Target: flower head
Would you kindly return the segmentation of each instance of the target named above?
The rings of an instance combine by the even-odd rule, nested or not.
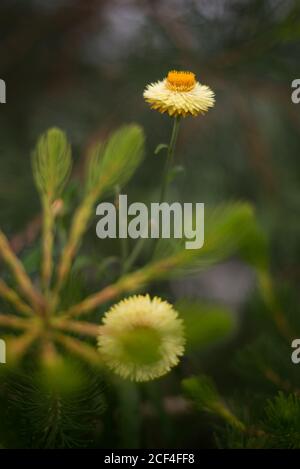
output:
[[[144,97],[153,109],[157,110],[161,113],[167,112],[171,116],[184,116],[191,115],[195,116],[206,113],[209,108],[213,107],[215,102],[214,93],[208,86],[200,84],[196,79],[195,74],[191,72],[179,71],[170,71],[165,79],[151,84],[147,86],[144,92]]]
[[[185,340],[183,330],[183,324],[177,313],[170,304],[156,297],[152,299],[148,296],[139,295],[130,297],[113,306],[105,315],[98,340],[99,350],[106,365],[115,372],[125,378],[137,381],[146,381],[157,378],[165,374],[178,363],[179,357],[183,355]]]

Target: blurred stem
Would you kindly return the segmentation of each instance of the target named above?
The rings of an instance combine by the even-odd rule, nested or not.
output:
[[[141,237],[136,243],[126,262],[123,264],[123,268],[122,273],[123,275],[127,273],[135,263],[143,249],[145,245],[148,240],[148,231],[145,233],[145,237]],[[148,230],[149,230],[151,230],[151,222],[149,222],[148,225]]]
[[[69,336],[59,333],[54,334],[54,339],[63,345],[65,349],[66,349],[73,354],[76,355],[90,364],[98,367],[103,365],[102,363],[100,355],[97,351],[94,346],[87,345],[79,340]]]
[[[107,275],[109,271],[109,268],[115,264],[119,266],[118,267],[120,266],[120,258],[117,256],[111,256],[103,259],[100,263],[97,269],[97,274],[100,275],[106,274]]]
[[[281,309],[279,304],[275,293],[272,279],[268,271],[262,270],[258,270],[257,272],[259,284],[262,296],[268,309],[271,316],[276,326],[282,337],[290,343],[290,342],[294,335],[288,322],[284,314]]]
[[[245,424],[234,415],[222,402],[218,401],[212,405],[212,410],[223,419],[228,422],[231,426],[235,428],[241,432],[245,432],[247,430]]]
[[[171,426],[170,421],[166,414],[165,408],[164,407],[163,396],[161,392],[160,386],[156,381],[151,381],[147,383],[145,388],[147,395],[147,397],[150,401],[153,406],[155,412],[157,416],[157,420],[159,427],[159,436],[164,438],[164,441],[168,441],[170,429]]]
[[[112,299],[116,297],[122,292],[121,280],[115,284],[106,287],[98,293],[91,295],[81,302],[71,307],[67,310],[60,313],[60,317],[64,319],[68,319],[68,318],[80,316],[88,313],[100,305],[107,302]]]
[[[146,238],[140,238],[136,243],[130,255],[126,261],[123,265],[122,273],[124,274],[128,272],[134,264],[137,259],[142,251],[145,244],[147,240]]]
[[[141,269],[126,275],[117,281],[117,282],[106,287],[102,290],[96,293],[91,295],[81,302],[73,306],[66,311],[59,314],[61,318],[65,319],[86,314],[101,305],[117,297],[126,292],[130,292],[138,290],[154,279],[158,279],[176,267],[178,267],[186,262],[186,255],[185,253],[176,255],[151,264]]]
[[[13,329],[22,329],[20,330],[30,329],[32,326],[33,322],[24,318],[23,318],[16,316],[10,315],[0,314],[0,326],[5,327],[7,327]]]
[[[263,364],[260,368],[265,378],[277,387],[283,390],[288,393],[289,393],[293,392],[299,396],[300,392],[300,390],[299,389],[294,387],[291,382],[286,379],[284,379],[276,372],[271,368],[269,367],[265,367]]]
[[[32,328],[32,329],[18,337],[14,338],[6,338],[6,344],[8,355],[7,361],[12,364],[17,364],[24,356],[28,351],[33,344],[39,337],[40,332],[39,328]]]
[[[0,231],[0,254],[12,272],[17,282],[24,294],[28,299],[36,311],[43,315],[45,311],[45,303],[43,298],[39,292],[35,288],[32,283],[23,266],[23,265],[13,252],[6,237],[3,232]]]
[[[52,338],[48,330],[46,332],[42,338],[41,345],[42,346],[41,351],[41,358],[43,363],[46,364],[50,365],[58,360],[59,356],[57,352],[56,348],[52,340],[51,341]]]
[[[100,326],[96,324],[87,322],[76,321],[59,319],[58,318],[53,321],[53,327],[60,330],[87,336],[94,337],[98,337],[100,330]]]
[[[119,406],[118,419],[120,431],[121,443],[121,448],[134,448],[136,449],[140,447],[141,427],[140,395],[139,387],[133,382],[124,380],[116,382],[116,387],[119,399]]]
[[[54,289],[52,309],[55,309],[58,300],[59,294],[70,271],[73,259],[77,252],[83,235],[87,228],[91,216],[94,203],[98,194],[92,193],[87,194],[75,213],[73,218],[68,241],[62,252],[58,267],[58,272],[57,281]]]
[[[50,199],[45,197],[43,201],[43,253],[42,276],[43,286],[46,293],[47,293],[51,279],[53,267],[52,252],[53,254],[53,244],[54,236],[53,232],[54,226],[54,216],[51,205]]]
[[[119,238],[120,242],[121,252],[121,259],[122,269],[128,256],[128,250],[129,252],[128,245],[128,238],[121,238],[123,237]],[[115,205],[118,211],[119,211],[119,203],[118,205],[120,192],[120,187],[117,185],[115,188]],[[121,219],[119,223],[124,224],[124,219]]]
[[[34,313],[30,306],[23,302],[23,301],[15,291],[9,287],[8,286],[4,281],[0,279],[0,296],[4,299],[9,302],[16,308],[17,312],[22,313],[27,316],[32,316]]]
[[[180,123],[180,117],[175,115],[174,119],[172,132],[170,142],[168,146],[167,158],[166,159],[164,171],[161,188],[159,202],[161,205],[165,201],[167,189],[169,184],[170,176],[171,171],[174,159],[176,144],[178,136]],[[156,248],[159,241],[159,237],[154,241],[153,246],[151,258],[152,258]]]
[[[165,165],[164,172],[161,189],[160,196],[160,203],[164,202],[169,181],[170,171],[172,167],[174,159],[175,149],[178,136],[180,121],[180,117],[176,116],[174,119],[173,127],[172,131],[171,138],[168,148],[167,157]]]

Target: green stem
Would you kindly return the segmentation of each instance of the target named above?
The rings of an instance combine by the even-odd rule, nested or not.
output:
[[[167,157],[164,172],[163,180],[161,188],[160,197],[160,203],[164,202],[169,181],[169,177],[170,171],[171,170],[174,158],[176,144],[179,130],[180,119],[179,115],[174,118],[174,122],[171,137],[170,144],[169,142]]]
[[[22,263],[16,256],[11,247],[7,238],[0,229],[0,255],[3,259],[10,269],[16,280],[20,288],[33,307],[40,315],[44,315],[45,306],[45,302],[43,297],[40,292],[36,290],[30,278],[26,272]]]
[[[53,321],[52,324],[54,328],[63,331],[80,334],[81,335],[93,337],[93,338],[98,337],[102,326],[93,323],[80,321],[65,320],[58,318]]]
[[[131,253],[125,262],[124,262],[122,270],[122,275],[128,272],[134,264],[135,262],[138,258],[143,249],[145,244],[148,240],[145,238],[140,238],[135,245]]]
[[[100,355],[94,346],[89,345],[73,337],[58,333],[56,333],[54,337],[56,341],[62,344],[68,351],[74,355],[79,357],[87,362],[92,365],[99,367],[103,367],[103,363]]]
[[[165,200],[166,194],[169,182],[170,172],[171,171],[174,159],[175,149],[179,131],[180,117],[176,116],[174,119],[173,127],[170,142],[168,146],[167,158],[165,165],[161,189],[159,203],[162,204]],[[153,247],[151,253],[151,257],[153,257],[155,253],[159,238],[153,243]]]
[[[53,263],[52,256],[54,237],[53,231],[54,225],[54,218],[51,205],[50,198],[46,198],[43,202],[43,253],[42,274],[43,286],[46,293],[48,296],[48,291],[51,279],[52,273]]]
[[[122,269],[124,265],[128,256],[129,249],[128,248],[128,238],[119,238],[120,242],[121,252],[121,257]],[[115,204],[117,208],[118,212],[119,210],[118,202],[119,200],[120,192],[120,188],[121,187],[117,186],[115,188],[115,200],[116,198]],[[120,221],[121,224],[124,224],[126,220],[122,219]]]
[[[24,330],[31,329],[34,324],[35,324],[32,320],[28,320],[20,317],[9,314],[10,315],[4,314],[0,314],[0,326],[3,327],[13,329],[19,329]]]
[[[262,270],[257,270],[258,280],[261,293],[267,307],[269,311],[270,315],[282,337],[290,343],[290,342],[293,337],[293,331],[283,311],[282,311],[276,295],[274,289],[273,281],[271,276],[268,271]]]
[[[34,313],[31,307],[25,303],[23,301],[17,293],[7,285],[4,281],[0,279],[0,296],[13,305],[19,313],[23,313],[27,316],[31,316],[35,314]]]
[[[165,200],[166,192],[168,187],[170,172],[171,171],[174,159],[175,149],[179,131],[180,117],[176,116],[174,119],[173,127],[170,142],[168,146],[167,158],[166,160],[160,195],[160,203],[163,203]],[[139,256],[143,249],[147,240],[146,238],[141,238],[136,244],[129,257],[123,258],[122,267],[122,274],[127,273],[131,268]],[[153,251],[154,253],[157,242],[154,243]]]

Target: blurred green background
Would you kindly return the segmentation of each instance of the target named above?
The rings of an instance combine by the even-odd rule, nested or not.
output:
[[[299,304],[300,166],[299,161],[300,139],[300,106],[291,102],[291,82],[300,76],[300,4],[295,0],[29,0],[0,0],[0,77],[7,83],[7,103],[0,106],[0,226],[14,240],[16,251],[21,250],[34,239],[40,209],[31,174],[30,155],[39,134],[52,126],[63,127],[72,143],[75,159],[74,178],[80,179],[86,152],[89,145],[123,123],[136,122],[144,126],[147,137],[147,153],[145,161],[131,182],[128,191],[132,200],[154,200],[157,196],[157,187],[163,166],[163,152],[155,157],[154,150],[158,143],[168,141],[172,123],[170,118],[150,110],[142,95],[146,84],[162,79],[171,68],[195,71],[199,81],[210,86],[216,93],[216,106],[204,117],[183,119],[175,161],[185,167],[185,172],[179,176],[171,197],[178,200],[203,202],[209,204],[237,200],[250,201],[256,209],[257,216],[270,241],[273,274],[277,282],[289,286],[288,304]],[[171,288],[161,285],[164,295],[174,300],[183,296],[215,299],[231,307],[239,314],[242,310],[253,283],[251,270],[233,260],[212,271],[188,281],[171,282]],[[169,400],[170,414],[180,412],[181,401]],[[184,436],[177,432],[174,436],[165,438],[174,445],[183,443]],[[148,439],[148,445],[159,444],[153,433]],[[202,445],[211,445],[211,439],[204,433]],[[198,432],[200,428],[192,418],[189,424]],[[216,357],[207,367],[216,370]],[[90,237],[97,246],[93,226]],[[171,426],[164,429],[166,435],[172,431]]]

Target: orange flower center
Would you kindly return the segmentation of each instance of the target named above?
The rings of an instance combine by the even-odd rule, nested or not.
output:
[[[175,71],[175,70],[169,72],[166,80],[168,88],[173,91],[189,91],[191,90],[195,87],[196,83],[196,78],[194,73],[186,71]]]

